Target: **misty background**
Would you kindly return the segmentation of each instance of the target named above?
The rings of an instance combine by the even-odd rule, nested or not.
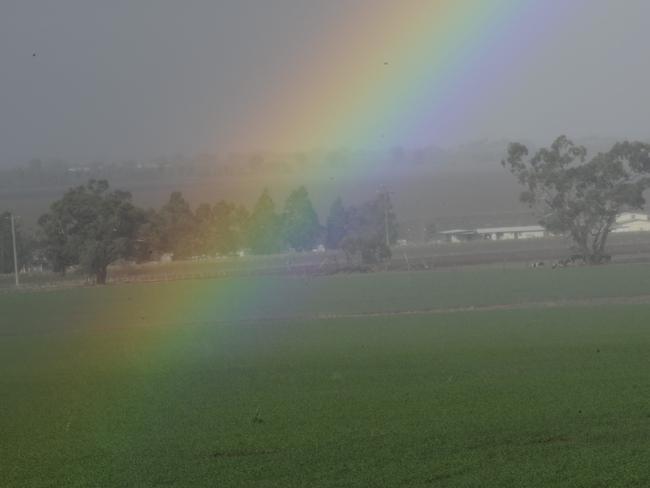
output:
[[[518,186],[498,164],[509,141],[518,140],[539,148],[564,133],[594,151],[605,150],[617,139],[650,139],[650,117],[647,21],[650,16],[650,3],[643,0],[548,1],[549,7],[576,13],[555,25],[547,25],[530,56],[504,73],[500,91],[486,94],[481,115],[466,121],[453,139],[433,140],[427,147],[403,147],[388,136],[384,147],[322,148],[318,152],[297,146],[294,152],[272,153],[261,147],[242,147],[234,135],[250,122],[278,123],[265,108],[269,94],[290,83],[302,65],[322,51],[322,44],[352,9],[366,8],[370,16],[377,3],[371,0],[275,0],[189,1],[3,0],[0,11],[0,206],[17,212],[30,223],[66,188],[92,177],[107,177],[113,186],[132,190],[137,203],[156,206],[176,189],[185,192],[193,204],[225,198],[250,204],[267,185],[280,203],[294,184],[306,184],[321,215],[337,195],[353,203],[374,194],[382,183],[390,186],[401,222],[417,227],[434,220],[438,226],[534,223],[535,217],[517,201]],[[384,166],[381,177],[363,177],[363,167]]]

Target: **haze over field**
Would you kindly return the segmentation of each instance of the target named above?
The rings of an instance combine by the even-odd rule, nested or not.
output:
[[[539,148],[564,132],[594,152],[604,151],[621,138],[648,140],[650,68],[642,55],[650,6],[644,0],[629,0],[612,8],[611,1],[485,2],[469,0],[454,4],[461,16],[444,19],[418,2],[405,2],[397,11],[388,0],[330,1],[275,0],[271,2],[249,0],[218,2],[194,0],[181,4],[167,0],[130,2],[7,0],[0,16],[0,171],[0,202],[31,225],[64,190],[92,178],[107,178],[113,187],[130,190],[139,205],[160,206],[174,190],[182,191],[192,205],[226,199],[250,206],[265,187],[281,202],[295,185],[306,185],[322,218],[337,195],[352,204],[370,198],[382,184],[391,187],[399,219],[408,227],[494,225],[534,224],[537,218],[516,199],[521,188],[499,165],[509,141],[518,140]],[[459,35],[436,35],[446,25]]]

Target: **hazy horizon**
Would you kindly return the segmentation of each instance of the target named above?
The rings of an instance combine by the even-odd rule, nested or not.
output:
[[[270,125],[282,122],[285,113],[276,113],[268,107],[269,96],[281,89],[304,89],[298,75],[306,62],[323,52],[324,44],[338,36],[344,22],[371,22],[380,2],[360,1],[307,2],[294,0],[217,2],[195,0],[181,4],[171,1],[111,2],[64,0],[55,3],[42,0],[5,1],[0,18],[0,65],[4,74],[0,92],[0,167],[14,166],[34,158],[91,161],[146,160],[183,155],[273,150],[250,140],[243,148],[235,136],[253,122]],[[624,2],[574,0],[544,4],[549,14],[520,28],[532,39],[524,54],[509,60],[478,101],[466,100],[467,108],[451,99],[445,113],[452,117],[464,111],[464,118],[440,140],[425,133],[421,140],[447,149],[470,141],[523,139],[546,145],[556,136],[648,139],[650,108],[645,92],[650,84],[650,69],[643,55],[650,4],[641,0]],[[367,140],[349,149],[376,149],[418,146],[389,133],[381,143],[368,146]],[[470,62],[462,68],[468,77],[479,76],[483,68]],[[336,74],[337,57],[325,60]],[[296,139],[294,151],[308,150]],[[484,6],[481,2],[468,2],[469,8]],[[386,68],[399,69],[399,59]],[[459,73],[455,80],[466,83]]]

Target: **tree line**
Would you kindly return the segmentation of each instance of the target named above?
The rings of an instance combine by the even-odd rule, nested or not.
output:
[[[320,246],[344,251],[349,261],[375,265],[391,257],[390,247],[397,240],[397,221],[389,193],[383,190],[372,200],[357,206],[345,206],[340,198],[333,203],[325,224],[321,224],[306,188],[302,186],[289,193],[281,210],[277,209],[268,189],[264,190],[250,210],[244,206],[222,200],[213,204],[202,203],[193,209],[181,192],[173,192],[162,207],[146,209],[136,206],[130,192],[111,189],[107,180],[91,180],[86,184],[71,188],[38,219],[38,232],[32,236],[19,225],[16,230],[21,268],[36,264],[43,265],[56,272],[63,273],[72,267],[78,267],[101,284],[106,283],[109,266],[119,260],[140,262],[155,261],[166,255],[178,260],[201,256],[227,256],[247,253],[261,255],[290,251],[310,251]],[[0,272],[7,273],[13,271],[13,256],[8,218],[3,218],[0,224]]]
[[[131,193],[110,189],[106,180],[91,180],[87,184],[70,189],[39,220],[38,237],[29,236],[19,224],[17,228],[17,244],[21,268],[39,260],[55,271],[62,272],[72,266],[79,266],[101,283],[105,283],[108,266],[121,258],[140,262],[156,260],[166,253],[178,259],[204,255],[232,255],[237,253],[270,254],[287,250],[306,251],[319,245],[344,251],[348,259],[368,264],[378,263],[391,258],[391,245],[396,242],[398,227],[389,192],[383,190],[373,199],[358,206],[345,206],[340,198],[333,202],[325,223],[321,224],[305,187],[296,188],[287,198],[282,210],[278,210],[268,190],[264,190],[251,210],[231,202],[203,203],[193,210],[181,193],[175,191],[161,208],[144,210],[133,204]],[[621,141],[609,150],[588,158],[587,149],[561,135],[550,147],[540,149],[531,156],[527,147],[519,143],[510,144],[503,164],[524,188],[519,200],[536,210],[540,224],[554,234],[565,235],[573,242],[573,251],[587,263],[596,264],[609,261],[605,251],[607,240],[619,215],[624,211],[645,208],[645,191],[650,190],[650,143]],[[0,272],[11,272],[13,265],[8,213],[0,214]]]

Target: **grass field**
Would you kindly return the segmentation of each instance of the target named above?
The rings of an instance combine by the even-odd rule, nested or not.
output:
[[[154,487],[217,486],[221,487],[516,486],[650,486],[647,452],[650,448],[650,309],[650,266],[620,266],[555,270],[470,270],[428,273],[389,273],[311,278],[263,277],[85,288],[0,296],[0,487]],[[634,304],[619,303],[632,296]]]

